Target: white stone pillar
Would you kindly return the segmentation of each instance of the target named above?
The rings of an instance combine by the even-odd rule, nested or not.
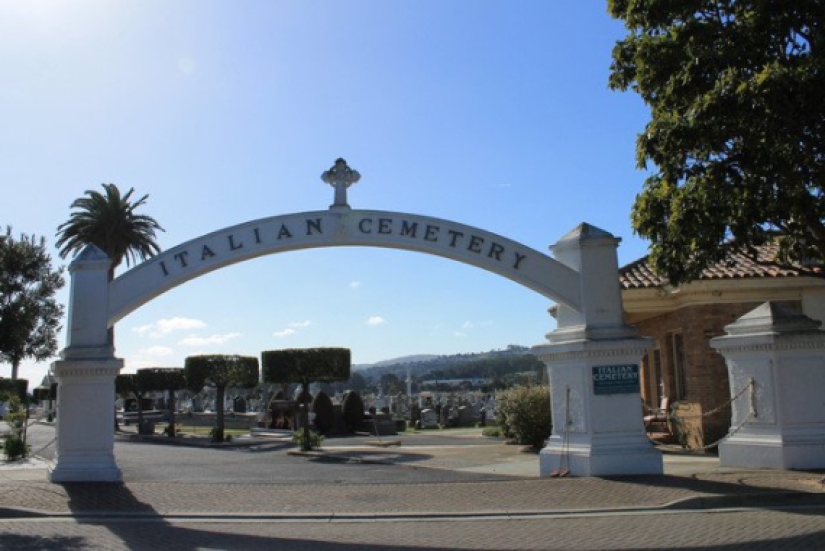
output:
[[[67,347],[61,352],[61,360],[52,363],[52,369],[58,384],[56,431],[56,462],[49,479],[54,482],[95,481],[120,481],[121,473],[114,460],[114,381],[124,362],[114,357],[114,349],[108,338],[108,271],[111,263],[108,257],[96,247],[89,245],[70,265],[71,282],[68,321]]]
[[[725,327],[727,335],[712,339],[710,345],[726,357],[732,396],[737,395],[753,381],[753,392],[746,391],[732,403],[732,424],[729,436],[719,447],[721,465],[752,468],[803,469],[825,468],[825,398],[825,332],[818,330],[820,323],[803,315],[800,304],[792,302],[767,302]]]
[[[579,312],[560,304],[557,315],[558,329],[546,336],[550,343],[534,347],[533,352],[547,365],[552,397],[553,432],[546,446],[540,453],[540,474],[545,477],[563,468],[574,476],[663,474],[662,454],[652,446],[645,434],[639,385],[640,359],[651,344],[651,339],[640,338],[635,328],[624,325],[616,250],[619,239],[604,231],[583,223],[551,248],[556,259],[580,273],[582,308]]]

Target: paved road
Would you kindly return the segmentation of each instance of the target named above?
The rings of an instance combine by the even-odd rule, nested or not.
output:
[[[196,521],[155,519],[118,521],[28,520],[0,521],[0,548],[8,550],[54,549],[159,550],[267,549],[329,551],[497,549],[508,550],[647,549],[802,550],[825,549],[825,509],[786,511],[752,510],[567,516],[560,518],[521,519],[440,520],[367,522],[228,521],[205,518]]]
[[[667,457],[666,468],[677,473],[662,477],[536,479],[532,466],[537,459],[495,442],[455,432],[406,436],[402,448],[351,452],[360,459],[380,454],[386,463],[341,462],[351,451],[339,447],[365,444],[361,438],[326,442],[339,460],[333,462],[288,455],[284,446],[277,443],[250,449],[204,449],[118,441],[114,451],[124,474],[124,484],[49,484],[41,470],[0,473],[0,549],[153,549],[181,550],[244,549],[353,550],[540,549],[825,549],[825,500],[821,499],[821,474],[720,469],[713,458]],[[38,426],[30,434],[35,450],[53,439],[53,428]],[[518,467],[504,470],[521,476],[505,476],[484,462]],[[732,508],[731,503],[753,505],[752,509]],[[26,516],[25,510],[47,513]],[[722,503],[727,509],[710,509]]]

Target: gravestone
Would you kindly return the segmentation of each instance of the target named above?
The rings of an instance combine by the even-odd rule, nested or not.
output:
[[[421,411],[421,428],[438,428],[438,419],[437,415],[435,411],[431,409],[425,409]]]

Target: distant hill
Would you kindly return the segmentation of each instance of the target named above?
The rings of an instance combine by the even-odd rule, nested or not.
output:
[[[510,373],[542,369],[543,364],[531,354],[528,346],[510,345],[506,349],[475,353],[448,355],[415,355],[392,359],[370,364],[356,365],[352,367],[370,381],[378,381],[383,374],[392,373],[404,381],[409,367],[413,378],[424,379],[438,378],[443,379],[470,377],[489,378],[501,377]]]
[[[440,357],[436,355],[421,354],[416,355],[412,355],[384,360],[370,364],[357,364],[353,365],[353,370],[365,370],[373,368],[396,364],[406,364],[411,363],[424,362],[438,358]]]

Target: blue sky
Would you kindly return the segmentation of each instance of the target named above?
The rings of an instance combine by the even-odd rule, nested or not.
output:
[[[143,212],[154,216],[166,230],[157,237],[164,250],[209,232],[257,218],[327,208],[333,191],[319,179],[337,157],[344,157],[363,177],[348,193],[352,208],[401,211],[443,218],[489,230],[542,251],[584,220],[621,237],[620,263],[645,255],[647,245],[631,233],[629,212],[644,175],[635,169],[634,141],[649,115],[637,96],[609,91],[607,83],[612,45],[624,35],[621,24],[608,18],[605,2],[506,1],[502,0],[152,1],[29,0],[0,2],[0,186],[0,225],[46,237],[51,248],[57,226],[69,217],[71,201],[106,181],[151,197]],[[355,363],[368,363],[402,355],[470,352],[541,343],[554,326],[545,297],[498,276],[460,263],[412,252],[364,248],[330,248],[271,255],[214,272],[164,294],[120,321],[116,327],[117,355],[125,359],[127,373],[146,366],[181,366],[186,355],[209,352],[257,355],[263,350],[311,346],[350,346]],[[23,364],[20,375],[38,383],[49,367],[47,362]],[[52,248],[56,265],[68,265]]]

